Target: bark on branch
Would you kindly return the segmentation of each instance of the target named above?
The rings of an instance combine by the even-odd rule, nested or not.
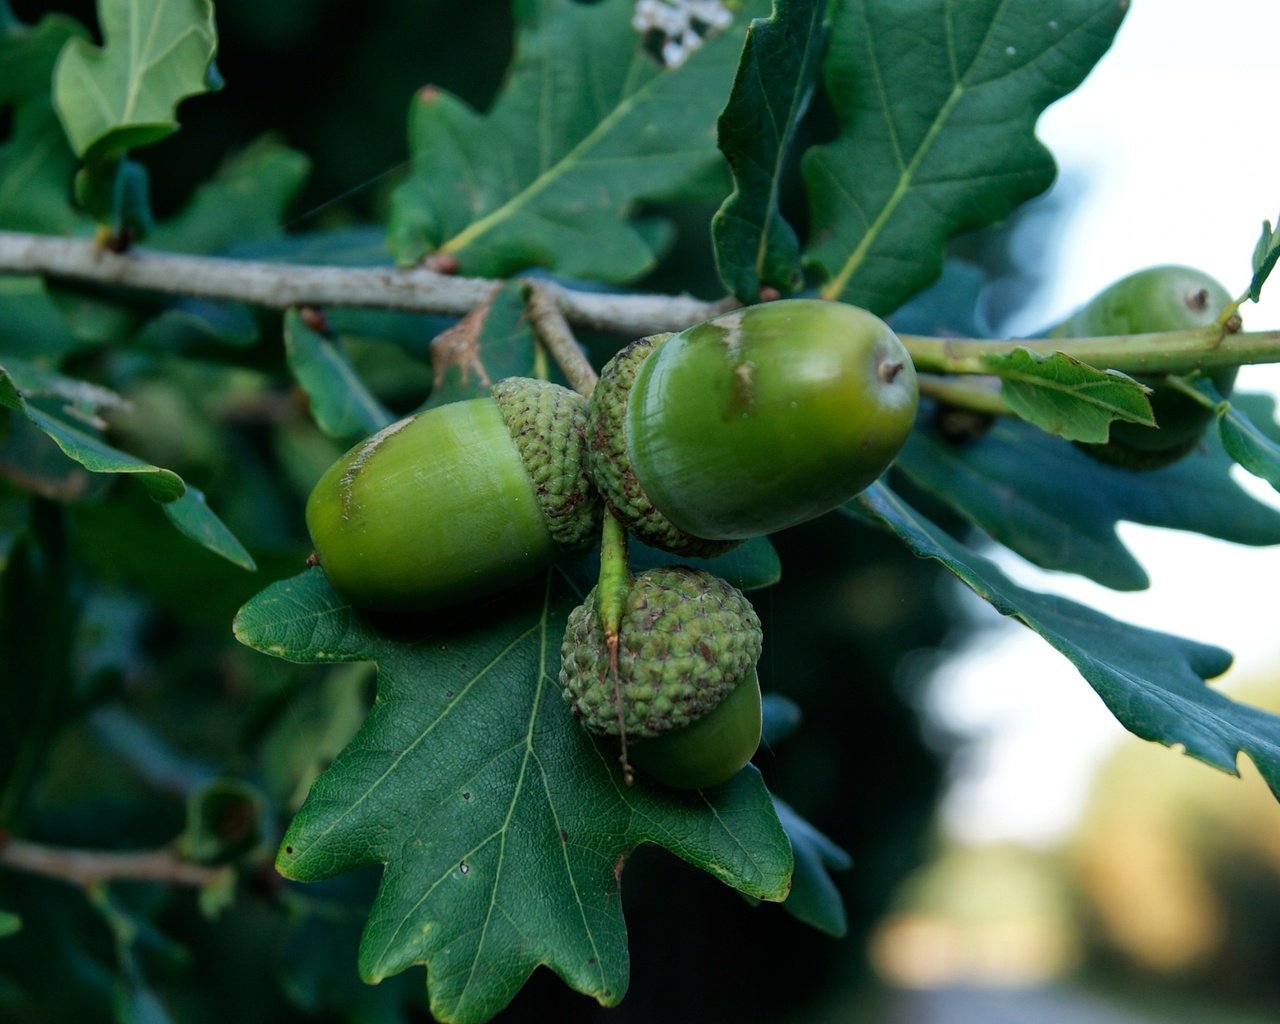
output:
[[[0,273],[36,274],[67,281],[108,285],[144,292],[237,301],[279,310],[302,305],[380,308],[461,316],[484,301],[497,283],[492,279],[451,276],[420,268],[314,266],[167,253],[138,248],[116,254],[86,239],[0,231]],[[566,319],[574,325],[635,337],[662,331],[677,331],[738,305],[733,299],[710,303],[686,296],[609,294],[581,291],[542,281],[537,286],[558,305]]]

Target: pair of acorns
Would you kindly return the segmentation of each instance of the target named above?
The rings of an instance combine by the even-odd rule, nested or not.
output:
[[[919,394],[907,349],[881,319],[854,306],[815,300],[788,300],[735,310],[676,334],[642,338],[607,363],[590,399],[545,381],[510,377],[493,385],[490,396],[441,406],[393,424],[353,448],[321,477],[307,504],[307,520],[317,558],[334,590],[358,606],[377,611],[421,611],[472,601],[527,580],[553,563],[580,557],[598,541],[605,506],[633,537],[684,557],[709,557],[739,543],[813,518],[841,504],[875,480],[897,455],[913,427]],[[755,667],[761,648],[761,625],[746,597],[728,583],[704,571],[675,565],[625,579],[615,612],[602,617],[595,589],[569,617],[562,649],[561,684],[567,704],[589,731],[630,741],[630,761],[663,783],[695,789],[725,782],[751,758],[761,737],[761,706]]]

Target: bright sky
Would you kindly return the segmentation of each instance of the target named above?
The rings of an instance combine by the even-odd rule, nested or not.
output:
[[[1178,261],[1205,269],[1238,294],[1248,284],[1249,260],[1263,221],[1280,215],[1280,136],[1272,119],[1278,77],[1272,51],[1280,34],[1280,0],[1135,0],[1115,44],[1085,84],[1042,116],[1038,133],[1054,153],[1071,190],[1070,214],[1049,246],[1058,274],[1034,322],[1014,324],[1010,330],[1032,330],[1061,318],[1110,282],[1146,265]],[[1079,812],[1095,765],[1118,742],[1140,743],[1121,728],[1070,664],[1029,631],[1007,623],[1007,628],[984,636],[974,650],[942,667],[930,686],[929,708],[942,720],[976,738],[942,807],[945,828],[961,841],[1016,840],[1046,844],[1061,836]],[[1235,652],[1238,662],[1221,683],[1269,672],[1280,676],[1280,627],[1274,595],[1280,575],[1280,548],[1242,548],[1187,534],[1122,525],[1122,536],[1152,576],[1150,591],[1120,595],[1074,577],[1043,573],[1009,554],[999,562],[1016,581],[1032,589],[1056,591],[1121,619],[1218,644]],[[1242,311],[1249,328],[1280,328],[1280,280],[1267,299]],[[1280,391],[1280,367],[1242,369],[1237,389]],[[999,616],[968,594],[977,621],[990,624]],[[1250,479],[1251,492],[1280,506],[1280,494]]]

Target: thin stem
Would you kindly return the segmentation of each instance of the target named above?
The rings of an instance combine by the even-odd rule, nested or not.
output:
[[[148,881],[200,887],[215,881],[229,869],[193,863],[182,859],[170,848],[131,852],[98,851],[50,846],[18,839],[0,842],[0,866],[54,878],[85,887],[100,883],[122,880]]]
[[[1230,403],[1226,401],[1216,401],[1196,387],[1190,380],[1177,376],[1171,376],[1161,385],[1172,390],[1179,392],[1203,406],[1217,413],[1220,407],[1227,407]]]
[[[534,333],[561,369],[569,383],[580,394],[590,397],[599,377],[579,345],[561,309],[557,296],[546,288],[530,282],[526,285],[527,306]]]
[[[491,279],[451,276],[423,268],[314,266],[163,253],[137,248],[114,254],[92,240],[0,231],[0,273],[39,274],[58,280],[108,285],[136,291],[242,302],[277,309],[308,305],[391,309],[462,316],[485,301],[497,282]],[[1223,324],[1195,330],[1083,339],[969,340],[903,335],[918,371],[939,374],[990,374],[983,357],[1004,355],[1020,347],[1045,355],[1063,350],[1093,366],[1138,374],[1171,373],[1280,361],[1280,331],[1233,332],[1234,317]],[[572,326],[612,332],[631,338],[686,328],[739,305],[733,297],[710,303],[690,297],[652,294],[614,294],[576,290],[541,279],[535,286]]]
[[[1043,356],[1063,351],[1091,366],[1136,374],[1167,373],[1189,373],[1197,370],[1280,361],[1280,331],[1225,333],[1216,326],[1182,331],[1072,339],[993,340],[941,338],[901,335],[918,371],[941,374],[989,374],[994,371],[987,358],[1004,356],[1021,347]]]
[[[599,574],[595,594],[595,610],[600,620],[609,656],[609,668],[614,690],[620,742],[620,761],[626,786],[633,784],[634,774],[627,754],[627,737],[624,718],[622,689],[618,661],[620,626],[632,580],[627,554],[627,532],[612,512],[606,509],[603,520]]]
[[[450,276],[422,268],[314,266],[165,253],[136,248],[117,254],[101,247],[92,240],[0,231],[0,273],[38,274],[61,280],[117,286],[137,291],[237,301],[274,309],[308,305],[390,309],[461,316],[484,301],[498,282],[490,279]],[[635,337],[659,331],[677,331],[738,305],[733,299],[710,303],[688,297],[646,294],[620,295],[578,291],[547,282],[539,286],[554,295],[566,319],[575,325]]]
[[[948,405],[990,415],[1008,415],[1012,413],[1000,394],[997,381],[988,378],[971,379],[935,376],[922,373],[917,380],[920,393],[938,400]]]

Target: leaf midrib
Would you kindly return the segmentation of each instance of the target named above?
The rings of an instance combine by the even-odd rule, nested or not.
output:
[[[449,253],[458,252],[500,223],[514,216],[577,165],[579,157],[605,138],[619,120],[631,112],[670,72],[660,72],[634,92],[628,95],[554,165],[544,171],[527,186],[494,210],[474,222],[439,247],[439,251]]]

